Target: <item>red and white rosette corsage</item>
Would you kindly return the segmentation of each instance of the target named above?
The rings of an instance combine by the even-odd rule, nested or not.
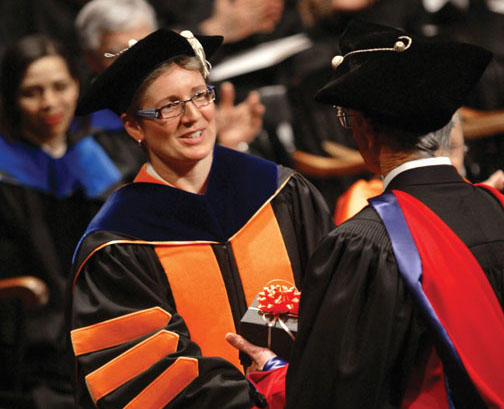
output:
[[[301,294],[293,284],[287,281],[281,280],[272,280],[258,293],[257,300],[257,308],[268,326],[268,347],[271,348],[271,329],[277,322],[281,327],[290,337],[294,342],[295,336],[284,322],[290,317],[298,318],[299,304]]]

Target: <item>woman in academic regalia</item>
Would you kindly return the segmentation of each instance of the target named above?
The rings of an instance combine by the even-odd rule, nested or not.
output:
[[[64,356],[64,303],[65,287],[70,270],[73,251],[87,225],[110,192],[122,182],[123,174],[105,149],[73,119],[79,93],[79,82],[76,68],[64,49],[56,42],[43,35],[35,34],[21,39],[6,50],[3,57],[0,75],[1,116],[2,134],[0,138],[0,227],[2,234],[0,243],[1,277],[35,276],[43,280],[49,287],[49,301],[43,308],[27,312],[26,327],[21,339],[26,345],[22,373],[16,372],[21,369],[12,362],[14,358],[7,349],[0,349],[2,360],[1,389],[9,390],[13,379],[23,378],[23,392],[30,407],[73,407],[71,386]],[[10,327],[15,319],[9,306],[4,303],[0,306],[2,345],[9,342]]]
[[[177,32],[160,29],[120,53],[114,63],[96,79],[80,102],[77,111],[82,116],[107,107],[119,115],[129,135],[145,148],[149,159],[134,181],[115,192],[89,226],[76,252],[73,283],[71,338],[77,362],[77,403],[80,408],[100,407],[247,408],[264,402],[244,376],[237,351],[225,341],[226,333],[236,331],[240,319],[257,294],[271,279],[284,279],[301,288],[306,261],[333,223],[322,196],[299,174],[269,161],[216,145],[215,91],[207,81],[209,66],[207,59],[220,45],[222,37],[195,36],[189,31]]]

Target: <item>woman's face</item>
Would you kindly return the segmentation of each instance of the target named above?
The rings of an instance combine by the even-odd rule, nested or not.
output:
[[[47,56],[39,59],[30,64],[20,85],[17,98],[18,107],[20,111],[22,132],[36,141],[43,143],[65,134],[74,115],[79,91],[78,81],[72,77],[63,58],[59,56]]]
[[[148,152],[150,160],[155,169],[166,167],[173,170],[190,168],[202,161],[207,161],[211,164],[213,148],[216,140],[215,105],[211,103],[198,109],[192,102],[186,102],[184,113],[180,116],[167,119],[153,119],[145,118],[139,119],[137,130],[134,134],[130,133],[133,138],[142,141]],[[192,97],[197,93],[206,90],[206,83],[200,72],[183,68],[177,65],[173,64],[147,87],[140,100],[139,107],[143,109],[159,108],[170,102],[186,100]]]

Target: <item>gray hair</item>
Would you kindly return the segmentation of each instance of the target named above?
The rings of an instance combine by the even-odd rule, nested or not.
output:
[[[452,129],[454,126],[453,120],[450,120],[445,126],[435,131],[429,133],[420,137],[415,146],[417,152],[425,157],[433,157],[440,153],[444,156],[449,156],[451,149],[451,140],[450,138]]]
[[[152,31],[156,30],[158,26],[155,10],[146,0],[92,0],[85,5],[80,11],[75,21],[75,25],[81,46],[86,50],[97,50],[100,45],[102,35],[108,32],[116,32],[137,28],[140,24],[145,23],[152,27]]]

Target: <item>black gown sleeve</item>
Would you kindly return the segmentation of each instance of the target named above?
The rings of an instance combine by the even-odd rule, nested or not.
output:
[[[286,388],[287,400],[286,408],[329,408],[348,409],[385,408],[400,407],[402,396],[396,391],[404,391],[411,362],[414,358],[421,327],[417,325],[412,303],[397,270],[389,239],[382,225],[378,222],[367,223],[365,229],[360,222],[352,220],[333,230],[320,246],[310,261],[301,298],[299,329],[287,376]]]
[[[249,384],[238,370],[230,363],[220,358],[202,356],[199,347],[191,341],[184,320],[176,311],[167,281],[153,248],[149,245],[127,244],[117,244],[104,247],[93,255],[80,272],[74,283],[72,313],[72,343],[77,355],[78,381],[77,403],[79,408],[113,408],[124,407],[130,403],[140,402],[150,393],[152,402],[142,407],[163,408],[250,408]],[[132,314],[144,312],[155,306],[172,316],[163,328],[157,328],[138,334],[137,338],[122,342],[117,345],[107,346],[107,339],[120,338],[123,334],[118,335],[117,322]],[[169,339],[178,338],[173,351],[153,360],[151,365],[136,372],[130,368],[138,366],[139,359],[133,355],[136,351],[161,333]],[[88,330],[94,331],[93,342],[105,342],[104,347],[86,345],[86,337],[82,338]],[[176,361],[189,364],[189,370],[178,370],[181,376],[170,375]],[[146,362],[157,353],[148,347],[141,350]],[[106,370],[102,376],[91,380],[85,376],[95,371]],[[94,404],[90,392],[92,383],[94,390]],[[158,382],[164,376],[167,383]],[[128,354],[135,359],[128,359]]]

